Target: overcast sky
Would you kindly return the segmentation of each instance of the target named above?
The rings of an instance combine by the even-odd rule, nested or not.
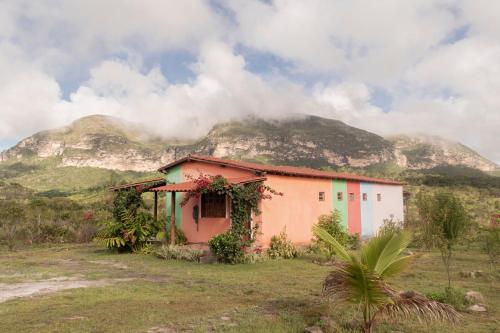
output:
[[[201,136],[215,123],[249,115],[281,117],[291,113],[308,113],[342,120],[347,123],[382,135],[420,132],[440,135],[464,143],[496,162],[500,163],[500,1],[396,0],[361,1],[353,0],[277,0],[273,1],[229,0],[198,1],[56,0],[19,1],[0,0],[0,150],[37,131],[65,125],[77,118],[92,114],[106,114],[147,123],[157,132],[167,136]]]

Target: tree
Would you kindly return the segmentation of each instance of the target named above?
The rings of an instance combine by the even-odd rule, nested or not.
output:
[[[494,265],[498,262],[498,258],[500,254],[500,228],[496,226],[491,226],[487,228],[484,228],[483,233],[483,248],[484,252],[488,255],[490,266],[490,270],[493,271]]]
[[[0,206],[0,239],[4,240],[8,247],[9,251],[13,251],[15,246],[16,241],[21,237],[25,229],[25,224],[26,216],[23,207],[18,203],[14,201],[3,201]]]
[[[315,227],[313,231],[317,237],[330,244],[335,250],[335,254],[340,260],[335,269],[326,278],[324,284],[324,292],[336,300],[357,304],[363,313],[363,329],[365,333],[371,333],[378,318],[383,316],[393,318],[406,318],[413,315],[426,319],[436,319],[457,321],[460,315],[449,305],[427,299],[424,295],[414,292],[397,292],[387,279],[399,274],[405,269],[411,258],[409,255],[403,255],[410,241],[410,236],[407,232],[391,233],[385,233],[373,238],[361,248],[359,255],[348,251],[327,232],[319,227]]]
[[[417,197],[417,206],[420,217],[425,227],[426,238],[431,239],[433,243],[439,248],[448,279],[448,288],[451,288],[451,263],[454,248],[459,240],[463,238],[467,227],[469,223],[469,216],[461,200],[451,192],[439,191],[432,195],[424,192],[420,192]]]
[[[318,223],[313,226],[313,228],[317,226],[328,232],[339,243],[343,246],[345,246],[348,244],[349,236],[345,227],[341,223],[341,214],[339,210],[336,209],[329,214],[324,214],[318,217]],[[321,253],[325,253],[327,258],[332,258],[335,253],[334,248],[328,243],[324,241],[320,238],[316,236],[313,239],[313,249],[317,249]]]

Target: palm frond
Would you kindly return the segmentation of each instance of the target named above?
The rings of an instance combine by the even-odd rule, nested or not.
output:
[[[407,291],[392,296],[392,301],[384,306],[380,307],[374,316],[383,316],[388,318],[401,319],[406,319],[411,316],[415,316],[420,320],[435,320],[448,321],[456,323],[460,320],[461,316],[452,306],[429,299],[423,295],[412,291]]]
[[[385,234],[379,235],[370,239],[363,247],[360,254],[362,262],[370,269],[374,271],[380,257],[380,256],[384,249],[387,243],[389,242],[393,235],[389,233]]]
[[[346,261],[350,261],[352,257],[349,254],[345,248],[331,235],[325,230],[315,225],[314,227],[313,225],[313,232],[316,236],[332,246],[336,254],[339,258],[344,260]]]
[[[338,264],[335,269],[326,277],[323,288],[325,294],[336,300],[345,301],[357,304],[360,303],[368,303],[372,305],[384,304],[390,301],[389,297],[392,293],[392,289],[380,278],[374,274],[365,266],[358,261],[351,261]]]
[[[394,233],[385,245],[383,250],[380,254],[375,270],[378,274],[383,275],[384,271],[396,260],[407,247],[410,243],[411,239],[411,235],[407,232],[397,232],[399,233]]]
[[[380,276],[383,278],[387,278],[395,276],[399,274],[405,270],[408,266],[410,262],[413,258],[413,256],[409,255],[405,256],[403,256],[398,258],[394,260],[381,272]]]
[[[392,266],[391,271],[394,274],[401,271],[395,271],[396,267],[401,269],[406,266],[401,263],[406,263],[407,260],[400,261],[398,265],[392,265],[394,261],[398,261],[402,253],[410,243],[411,239],[411,235],[406,232],[401,232],[399,233],[389,233],[380,235],[371,239],[361,252],[361,258],[362,262],[375,272],[381,276],[385,275],[385,272],[388,267]]]

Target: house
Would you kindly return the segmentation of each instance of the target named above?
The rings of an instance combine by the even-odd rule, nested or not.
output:
[[[192,190],[195,185],[193,179],[200,175],[221,175],[232,184],[246,184],[254,182],[261,182],[277,191],[282,192],[283,196],[275,196],[270,200],[262,200],[260,204],[261,214],[253,216],[252,225],[258,227],[257,243],[261,246],[267,247],[272,236],[276,235],[285,229],[289,239],[296,244],[308,244],[312,237],[311,227],[317,222],[320,215],[330,213],[336,209],[341,213],[341,222],[351,234],[358,234],[365,238],[374,235],[383,223],[384,219],[403,220],[403,184],[397,181],[305,168],[286,166],[276,166],[230,160],[198,155],[189,155],[158,169],[165,174],[165,180],[157,179],[132,185],[155,193],[166,192],[167,215],[174,213],[176,225],[181,227],[189,243],[206,243],[214,236],[228,230],[231,226],[229,197],[207,194],[191,199],[181,207],[182,193]],[[171,203],[175,201],[174,208]]]

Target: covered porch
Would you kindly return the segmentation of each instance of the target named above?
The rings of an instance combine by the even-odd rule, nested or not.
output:
[[[231,200],[228,195],[211,192],[192,196],[198,189],[198,185],[196,181],[187,181],[174,184],[167,184],[150,189],[155,193],[162,192],[166,192],[166,214],[170,217],[170,221],[175,221],[178,227],[182,228],[184,234],[189,244],[207,244],[210,239],[214,236],[228,231],[231,227]],[[245,177],[227,178],[228,185],[243,185],[266,180],[265,177],[251,176],[253,177]],[[175,242],[175,227],[174,223],[170,223],[170,243]]]

